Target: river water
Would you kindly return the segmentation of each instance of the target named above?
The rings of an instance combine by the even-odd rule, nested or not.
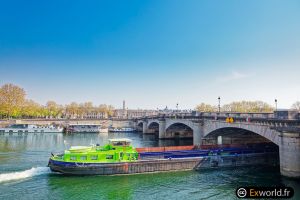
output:
[[[237,198],[235,194],[236,188],[242,186],[289,186],[294,188],[296,194],[293,199],[300,199],[300,181],[288,179],[280,176],[279,168],[250,167],[194,171],[174,172],[128,175],[114,176],[66,176],[52,172],[46,167],[51,152],[59,152],[73,145],[105,144],[109,138],[122,138],[124,137],[132,139],[135,147],[163,146],[182,145],[191,145],[193,141],[189,140],[176,141],[170,140],[157,141],[153,136],[136,133],[82,134],[70,135],[43,133],[45,134],[28,134],[27,136],[7,135],[0,135],[0,199],[70,199],[74,200],[79,199],[157,199],[233,199]]]

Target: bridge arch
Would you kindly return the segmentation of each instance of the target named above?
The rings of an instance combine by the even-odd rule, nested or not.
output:
[[[275,130],[271,129],[270,128],[269,126],[265,125],[259,125],[248,123],[232,123],[232,124],[224,122],[218,121],[210,122],[212,121],[206,121],[204,124],[204,129],[203,138],[205,138],[213,135],[218,131],[234,130],[242,132],[256,134],[276,144],[276,145],[280,145],[280,133]]]
[[[274,145],[279,146],[277,144],[273,142],[271,138],[266,138],[266,137],[262,135],[249,130],[237,127],[223,127],[225,128],[220,128],[210,132],[202,139],[202,144],[208,144],[229,145],[249,145],[249,144],[253,145],[266,144],[274,146]]]
[[[136,126],[136,130],[140,132],[144,131],[143,130],[143,123],[145,122],[141,121],[138,121]]]
[[[153,122],[149,122],[147,128],[148,129],[148,133],[157,133],[158,135],[159,131],[159,122],[157,121],[151,121]]]
[[[166,121],[166,129],[167,129],[174,124],[179,123],[179,124],[183,124],[189,127],[194,130],[195,129],[200,125],[198,124],[197,126],[193,121],[189,120],[179,119],[170,119]]]
[[[177,122],[170,124],[167,128],[166,126],[165,137],[166,138],[193,138],[194,131],[193,128],[186,124],[181,122]]]

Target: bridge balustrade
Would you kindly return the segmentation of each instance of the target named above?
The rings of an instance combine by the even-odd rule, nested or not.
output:
[[[299,124],[300,119],[279,119],[274,116],[274,113],[237,113],[227,112],[223,113],[209,112],[202,112],[198,113],[180,113],[164,114],[160,114],[158,115],[145,117],[135,118],[135,120],[156,119],[161,118],[161,119],[165,118],[174,119],[189,119],[193,120],[202,119],[209,119],[213,120],[215,119],[222,120],[226,120],[227,117],[233,117],[235,120],[235,122],[245,122],[258,123],[267,124],[272,121],[273,122],[287,123],[285,125],[286,127],[288,122],[288,124],[296,122],[296,124]]]

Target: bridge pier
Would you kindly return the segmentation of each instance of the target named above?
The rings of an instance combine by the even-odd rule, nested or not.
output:
[[[148,133],[148,128],[147,121],[143,121],[143,134]]]
[[[166,137],[166,121],[164,120],[159,120],[159,139],[162,139]]]
[[[280,166],[280,170],[282,175],[288,177],[296,178],[300,178],[300,133],[290,133],[284,132],[280,135],[281,139],[279,143],[279,148]]]
[[[203,126],[201,124],[197,123],[195,123],[195,125],[193,129],[193,145],[198,146],[202,144],[203,130]]]

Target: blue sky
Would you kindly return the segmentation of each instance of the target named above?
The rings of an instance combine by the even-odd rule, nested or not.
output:
[[[280,108],[289,108],[292,103],[300,99],[300,2],[289,0],[237,0],[219,1],[211,0],[203,1],[193,0],[111,1],[12,1],[0,2],[0,84],[13,83],[23,87],[31,99],[43,104],[48,100],[54,100],[62,104],[77,102],[91,101],[96,105],[105,103],[120,107],[124,98],[129,108],[162,108],[166,106],[173,108],[179,103],[179,108],[193,108],[199,103],[204,102],[216,105],[220,95],[222,104],[240,100],[263,100],[273,105],[276,97]]]

